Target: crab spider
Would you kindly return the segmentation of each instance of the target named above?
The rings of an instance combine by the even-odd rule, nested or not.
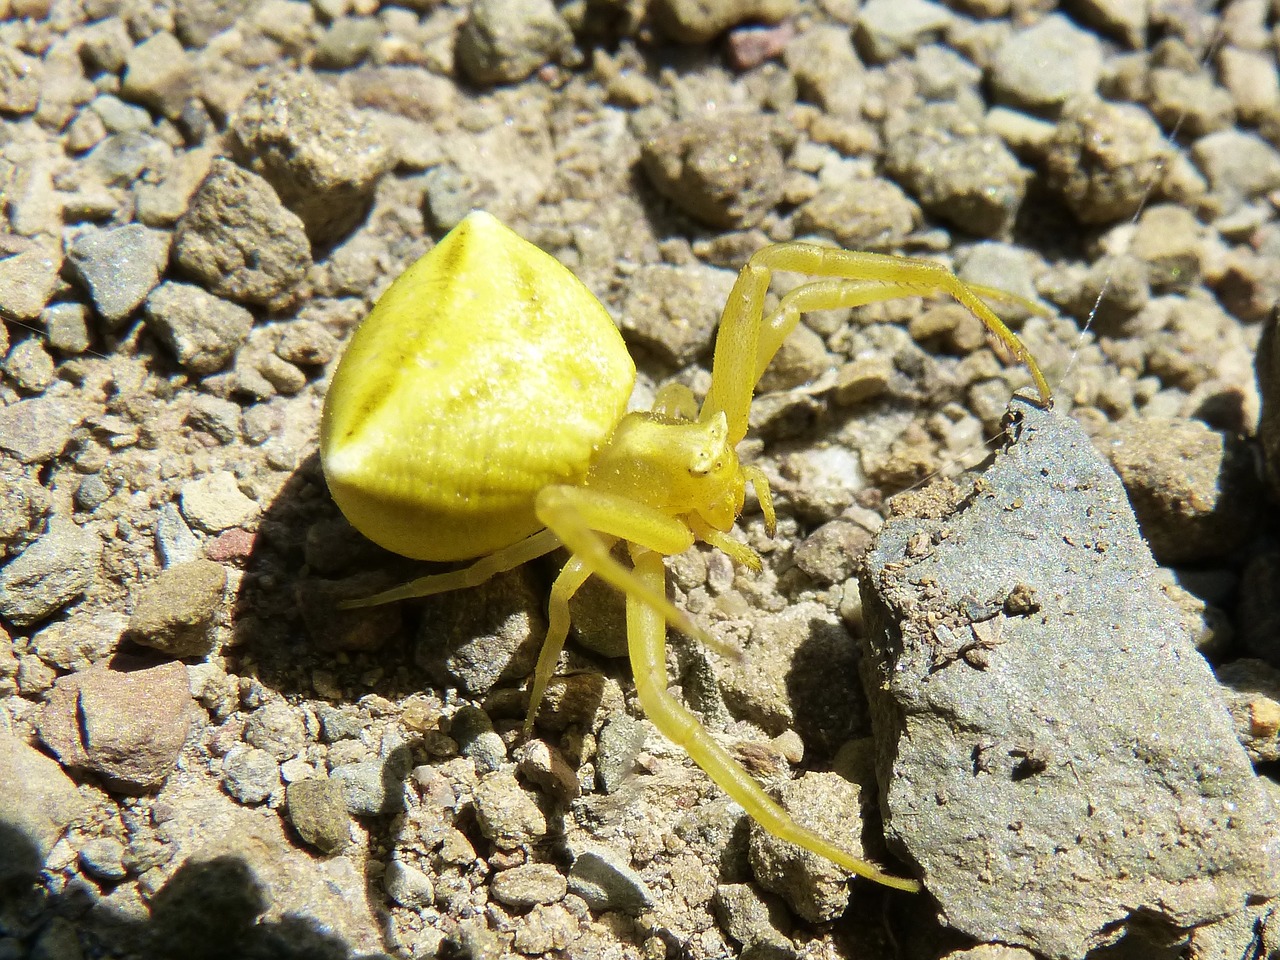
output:
[[[650,411],[626,413],[636,368],[604,307],[565,267],[484,212],[472,213],[393,283],[355,333],[334,375],[324,407],[319,451],[332,496],[354,527],[379,544],[406,557],[439,561],[474,560],[460,570],[432,575],[352,604],[362,606],[427,596],[475,585],[563,546],[571,553],[550,590],[548,630],[535,670],[525,731],[529,730],[569,631],[569,599],[589,576],[599,576],[625,594],[629,653],[639,701],[651,722],[767,830],[860,875],[901,890],[919,890],[918,881],[890,875],[794,821],[667,689],[665,639],[667,624],[704,643],[712,640],[666,597],[664,560],[702,540],[756,571],[760,556],[730,534],[751,485],[772,535],[776,519],[767,481],[759,468],[740,464],[735,448],[746,434],[753,388],[803,313],[924,294],[947,293],[973,312],[1029,368],[1044,404],[1051,399],[1046,380],[1025,347],[981,298],[1019,299],[997,290],[965,284],[946,268],[925,260],[841,250],[796,242],[771,245],[753,255],[740,274],[721,316],[710,389],[700,407],[691,391],[677,384],[662,389]],[[798,272],[811,277],[766,311],[766,295],[775,270]],[[630,567],[614,558],[613,547],[625,542]]]

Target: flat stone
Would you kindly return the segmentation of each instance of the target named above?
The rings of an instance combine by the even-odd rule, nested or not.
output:
[[[138,224],[131,224],[127,226],[82,234],[68,247],[67,257],[76,274],[87,289],[99,314],[113,327],[117,326],[139,307],[155,287],[168,261],[170,239],[169,234],[151,230]]]
[[[563,899],[567,891],[567,882],[565,876],[551,864],[541,863],[529,863],[495,873],[491,881],[490,892],[494,899],[505,905],[523,909],[539,904],[551,904]]]
[[[179,118],[185,105],[196,93],[197,74],[193,63],[177,38],[161,30],[136,46],[127,56],[122,92],[126,98],[153,108],[170,119]]]
[[[995,52],[990,72],[993,90],[1002,101],[1032,111],[1053,115],[1073,97],[1086,96],[1095,92],[1102,70],[1102,46],[1097,36],[1078,27],[1062,14],[1051,14],[1037,23],[1012,34]]]
[[[241,492],[234,474],[226,470],[187,482],[181,490],[181,507],[183,515],[191,524],[208,533],[214,533],[246,523],[259,513],[259,505]]]
[[[174,251],[176,262],[211,292],[242,303],[267,304],[291,291],[303,278],[313,262],[303,221],[283,206],[274,190],[264,179],[224,159],[215,159],[176,229]]]
[[[1025,946],[1049,958],[1076,958],[1122,937],[1133,927],[1175,931],[1211,921],[1280,892],[1280,848],[1274,808],[1235,735],[1222,695],[1175,605],[1163,592],[1119,480],[1073,420],[1016,401],[1013,439],[972,492],[934,488],[895,503],[895,514],[881,529],[861,580],[866,631],[863,684],[872,705],[886,835],[890,845],[914,863],[946,924],[979,940]]]
[[[0,615],[18,626],[27,626],[40,622],[68,604],[87,590],[96,575],[103,547],[101,539],[95,532],[81,528],[63,518],[55,518],[46,533],[0,570]]]
[[[795,0],[657,0],[651,5],[650,14],[658,28],[671,39],[683,44],[706,44],[737,25],[752,22],[776,23],[791,15],[797,5]]]
[[[290,822],[303,840],[323,853],[336,853],[348,844],[350,836],[350,821],[348,816],[341,783],[329,778],[302,780],[288,785],[286,792],[287,809]]]
[[[59,282],[59,272],[63,263],[61,252],[44,245],[32,242],[22,244],[21,250],[0,256],[0,317],[25,322],[35,321],[51,300]]]
[[[573,42],[572,31],[551,0],[477,0],[471,6],[470,15],[459,31],[456,49],[458,66],[468,79],[477,84],[486,85],[519,82],[546,64],[561,57],[571,49]]]
[[[172,771],[187,736],[191,698],[185,665],[174,661],[158,664],[137,659],[116,657],[110,666],[98,665],[59,679],[40,720],[40,738],[66,766],[86,769],[99,775],[112,791],[127,794],[141,794],[158,789]]]
[[[168,281],[156,288],[146,300],[145,313],[147,325],[170,350],[183,367],[199,376],[213,373],[227,366],[248,337],[253,325],[253,315],[239,305],[217,297],[194,285]]]
[[[216,647],[215,618],[223,600],[227,582],[226,568],[210,560],[194,560],[168,568],[140,591],[129,621],[130,636],[134,641],[178,658],[208,656]]]
[[[568,874],[568,890],[581,898],[593,909],[600,912],[615,911],[634,916],[638,915],[653,906],[653,896],[647,885],[635,870],[616,852],[605,848],[586,849],[578,853]]]

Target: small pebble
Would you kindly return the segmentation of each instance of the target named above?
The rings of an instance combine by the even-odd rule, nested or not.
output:
[[[185,483],[181,490],[181,507],[183,515],[188,522],[207,533],[217,533],[229,528],[242,525],[257,516],[259,509],[258,504],[244,495],[240,490],[234,474],[228,471],[221,471]]]
[[[310,246],[302,220],[284,206],[267,181],[225,159],[215,159],[177,227],[174,242],[174,261],[213,293],[241,303],[267,304],[289,293],[299,284],[312,264]]]
[[[404,907],[416,910],[421,910],[431,905],[435,897],[432,881],[423,871],[400,860],[393,859],[387,864],[383,879],[384,888],[393,901]]]
[[[559,60],[567,55],[573,44],[572,31],[551,0],[477,0],[471,5],[470,15],[459,31],[455,53],[459,68],[471,82],[483,86],[512,83],[525,79],[547,63]]]
[[[304,842],[327,854],[340,851],[350,841],[349,821],[341,783],[329,778],[299,780],[289,784],[286,791],[287,810],[290,822]]]
[[[139,224],[82,234],[67,247],[68,261],[91,295],[96,310],[113,327],[118,326],[138,308],[156,286],[169,258],[169,235],[149,229]]]
[[[533,794],[523,788],[510,771],[497,771],[481,778],[474,791],[477,821],[482,834],[502,848],[512,848],[544,836],[547,831],[547,821]]]
[[[650,908],[654,901],[652,893],[638,873],[617,854],[607,848],[581,851],[575,859],[568,875],[568,890],[585,901],[596,912],[614,911],[635,916]]]
[[[129,623],[129,632],[134,641],[179,658],[209,656],[216,647],[215,619],[223,601],[227,583],[226,569],[220,564],[198,559],[168,568],[142,589],[137,597]]]
[[[280,785],[280,774],[278,764],[269,753],[261,749],[238,747],[229,752],[224,759],[222,766],[222,784],[227,793],[243,804],[256,805],[265,802]]]
[[[330,771],[330,778],[341,785],[347,810],[356,816],[376,816],[401,810],[404,806],[404,783],[394,775],[393,766],[382,760],[369,759],[336,767]]]
[[[213,373],[228,365],[253,328],[253,316],[243,307],[219,298],[194,285],[168,281],[155,289],[147,299],[145,307],[147,325],[168,348],[183,367],[198,376]]]
[[[32,242],[0,260],[0,315],[21,321],[35,321],[52,298],[59,282],[59,273],[63,262],[60,250]]]
[[[990,72],[992,88],[998,98],[1016,107],[1053,116],[1072,98],[1095,93],[1102,69],[1102,45],[1094,34],[1081,29],[1065,16],[1054,13],[1034,25],[1015,32],[996,50]]]
[[[82,867],[95,878],[109,882],[119,881],[127,876],[128,872],[124,864],[124,845],[112,837],[101,837],[88,842],[78,851],[78,858]]]
[[[103,547],[101,538],[90,530],[81,528],[63,518],[55,518],[50,523],[48,531],[0,570],[0,615],[19,628],[35,624],[61,609],[87,590],[96,576]]]
[[[538,904],[551,904],[563,899],[567,891],[567,880],[552,864],[539,863],[530,863],[498,872],[493,877],[490,884],[490,894],[498,902],[521,910]]]

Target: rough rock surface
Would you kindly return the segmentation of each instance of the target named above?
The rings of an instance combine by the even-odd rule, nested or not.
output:
[[[916,865],[947,923],[977,938],[1024,945],[1050,958],[1074,958],[1123,936],[1134,926],[1184,928],[1212,922],[1280,889],[1280,839],[1274,831],[1275,812],[1237,739],[1212,674],[1154,580],[1155,568],[1117,478],[1073,421],[1019,402],[1014,443],[962,499],[927,491],[900,506],[878,536],[862,579],[868,655],[862,666],[878,739],[887,838]]]

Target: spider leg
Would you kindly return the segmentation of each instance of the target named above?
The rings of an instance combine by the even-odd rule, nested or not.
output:
[[[512,545],[480,558],[470,565],[458,570],[422,577],[397,587],[367,597],[343,601],[338,605],[342,610],[375,606],[403,600],[425,597],[478,585],[498,574],[511,570],[558,548],[562,544],[550,530],[543,530]]]
[[[804,311],[866,304],[879,300],[933,293],[947,293],[972,312],[1030,371],[1043,404],[1051,404],[1051,392],[1041,370],[1021,340],[994,314],[981,297],[988,296],[1040,309],[1024,299],[986,287],[968,285],[943,265],[927,260],[830,248],[792,241],[767,247],[755,253],[740,273],[722,314],[714,355],[712,383],[700,413],[703,419],[722,411],[728,416],[730,442],[736,443],[745,435],[751,398],[756,382]],[[766,316],[763,305],[774,270],[794,271],[818,278],[791,291],[776,310]]]
[[[665,624],[657,611],[637,594],[627,594],[628,645],[638,698],[647,717],[663,735],[686,751],[699,767],[769,833],[832,861],[850,871],[891,887],[915,893],[922,888],[917,880],[888,875],[874,865],[843,850],[798,823],[766,793],[759,783],[716,741],[689,710],[673,698],[667,687],[665,648]],[[661,594],[664,590],[665,571],[660,554],[633,545],[631,549],[635,578],[643,583],[647,591]]]
[[[591,568],[576,554],[567,561],[552,585],[548,606],[548,628],[535,669],[528,708],[523,728],[523,735],[527,739],[531,736],[536,714],[554,672],[557,661],[565,643],[570,623],[569,602],[578,589],[591,575]],[[612,544],[606,543],[607,550]]]
[[[631,498],[575,486],[555,485],[540,490],[535,502],[536,515],[591,572],[599,576],[627,596],[636,595],[661,615],[666,621],[689,637],[716,646],[715,642],[684,613],[670,602],[663,591],[653,591],[610,554],[609,545],[601,536],[628,540],[660,554],[671,555],[682,553],[694,543],[694,537],[687,524]]]

